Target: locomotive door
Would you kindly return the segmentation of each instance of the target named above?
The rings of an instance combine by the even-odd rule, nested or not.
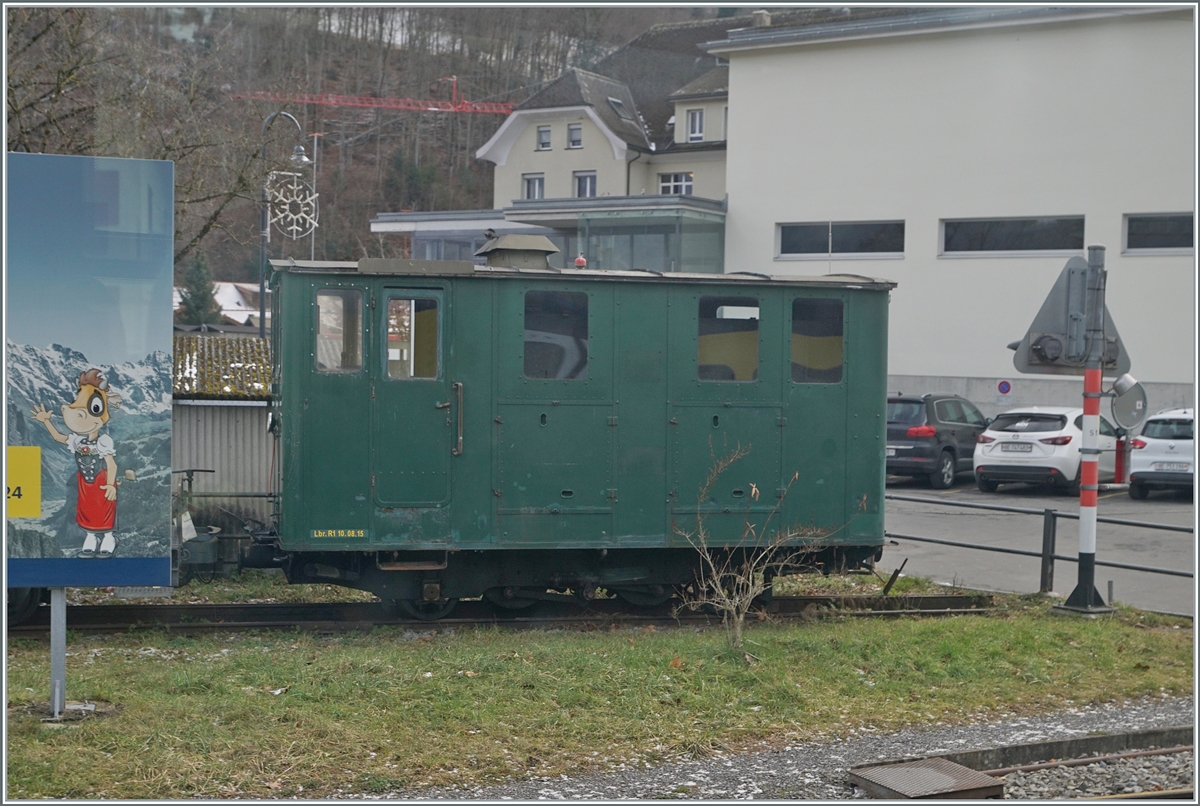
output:
[[[672,289],[669,328],[673,360],[668,367],[669,386],[668,427],[671,514],[685,528],[694,528],[701,515],[715,543],[732,544],[741,541],[747,522],[763,524],[776,506],[781,485],[781,444],[785,421],[780,401],[781,359],[778,340],[770,337],[780,330],[779,294],[771,288]],[[740,449],[748,453],[717,478],[701,501],[700,494],[717,461]]]
[[[443,288],[385,288],[375,305],[376,339],[380,351],[374,363],[372,382],[371,462],[375,504],[384,508],[430,508],[444,506],[450,500],[450,461],[456,446],[456,428],[461,429],[461,404],[454,396],[455,386],[449,379],[445,360],[448,325],[447,294]]]

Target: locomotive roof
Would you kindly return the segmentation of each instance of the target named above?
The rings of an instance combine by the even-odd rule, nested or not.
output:
[[[367,258],[360,262],[344,261],[309,261],[289,259],[269,261],[276,270],[294,273],[312,273],[361,274],[368,277],[383,275],[408,276],[463,276],[518,277],[543,276],[574,280],[643,281],[651,279],[668,282],[696,282],[726,284],[757,284],[818,286],[859,289],[890,290],[898,284],[889,280],[850,274],[799,276],[777,276],[748,272],[710,273],[659,272],[651,270],[545,269],[525,269],[479,266],[469,261],[444,261]]]

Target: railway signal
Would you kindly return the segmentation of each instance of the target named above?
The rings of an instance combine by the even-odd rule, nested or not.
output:
[[[1077,585],[1060,609],[1091,615],[1113,612],[1095,588],[1095,569],[1099,446],[1100,398],[1105,396],[1102,390],[1102,377],[1105,371],[1127,378],[1130,361],[1105,305],[1106,271],[1104,267],[1105,246],[1090,246],[1087,260],[1074,256],[1068,261],[1023,340],[1008,346],[1016,351],[1014,363],[1018,371],[1028,373],[1084,375],[1080,489],[1078,576]]]

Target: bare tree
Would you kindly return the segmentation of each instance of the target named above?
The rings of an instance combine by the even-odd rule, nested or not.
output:
[[[119,102],[125,93],[120,89],[111,97],[97,91],[95,79],[100,69],[116,57],[104,45],[105,35],[112,13],[99,9],[75,8],[12,8],[7,11],[7,148],[11,152],[86,154],[93,144],[93,119],[98,107]]]
[[[841,530],[845,525],[836,529],[797,525],[782,528],[771,527],[799,474],[795,472],[761,524],[752,523],[747,510],[740,538],[730,544],[715,541],[706,524],[704,505],[718,479],[737,462],[749,454],[750,448],[739,445],[717,457],[709,441],[712,461],[708,475],[698,491],[698,505],[695,530],[689,531],[672,522],[672,532],[685,538],[699,555],[700,566],[693,583],[684,593],[682,606],[692,610],[710,608],[721,616],[728,644],[733,649],[742,649],[745,619],[760,598],[769,590],[773,576],[783,570],[794,569],[802,565],[804,556],[818,543]],[[750,497],[754,502],[760,499],[760,490],[756,484],[750,483]],[[859,505],[860,510],[865,509],[865,499]]]

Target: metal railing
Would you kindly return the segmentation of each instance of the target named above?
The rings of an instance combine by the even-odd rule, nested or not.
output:
[[[1041,558],[1040,586],[1039,593],[1050,593],[1054,588],[1054,561],[1079,562],[1077,557],[1056,554],[1057,523],[1060,518],[1079,520],[1079,514],[1049,509],[1040,509],[949,501],[897,494],[885,494],[885,499],[962,508],[1043,516],[1042,548],[1040,552],[970,543],[884,531],[885,537],[951,546],[976,550]],[[1094,564],[1098,566],[1189,578],[1195,577],[1192,571],[1162,568],[1107,561],[1097,559]],[[1099,522],[1165,531],[1194,533],[1194,527],[1097,516]]]

